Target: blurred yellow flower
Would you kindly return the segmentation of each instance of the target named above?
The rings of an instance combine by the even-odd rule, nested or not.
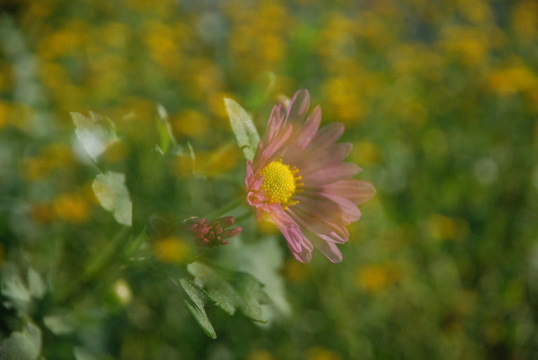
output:
[[[223,99],[226,98],[234,98],[234,95],[230,93],[216,91],[218,92],[213,92],[209,95],[208,102],[208,107],[212,114],[218,117],[218,119],[223,120],[217,123],[221,128],[229,129],[228,116],[225,107]]]
[[[306,360],[338,360],[342,359],[341,355],[335,351],[333,350],[327,349],[320,346],[313,346],[308,349],[306,356]]]
[[[463,219],[459,218],[448,217],[440,214],[435,214],[430,217],[428,221],[428,232],[431,237],[438,240],[462,240],[468,235],[469,231],[469,227],[467,221]]]
[[[477,28],[460,26],[448,26],[443,29],[441,44],[441,47],[446,54],[454,56],[462,61],[465,65],[470,66],[483,65],[486,56],[489,50],[489,39],[486,33],[482,30]]]
[[[258,4],[248,7],[239,2],[230,2],[228,11],[232,19],[233,26],[230,33],[228,45],[232,56],[240,72],[245,75],[247,79],[254,77],[267,70],[276,70],[281,62],[285,57],[287,46],[286,38],[289,22],[288,9],[278,1],[262,1]]]
[[[24,180],[33,182],[43,180],[49,173],[50,169],[46,160],[38,157],[22,159],[19,165],[21,176]]]
[[[153,246],[153,252],[157,260],[164,263],[180,263],[184,261],[191,255],[192,251],[191,246],[181,238],[173,236],[169,236],[162,239],[157,239]]]
[[[518,92],[534,91],[538,91],[538,77],[530,68],[522,64],[500,69],[491,72],[488,78],[488,85],[492,91],[501,96],[506,96],[514,94]]]
[[[49,223],[53,220],[53,216],[54,216],[52,207],[48,204],[44,203],[40,203],[36,204],[33,204],[31,210],[31,215],[34,220],[39,223],[45,224]]]
[[[355,276],[355,285],[359,288],[370,293],[374,293],[386,288],[389,285],[397,280],[399,276],[398,270],[394,265],[388,264],[373,264],[357,268]]]
[[[265,218],[261,220],[256,222],[257,228],[261,233],[268,234],[278,234],[280,231],[276,226],[268,217],[263,217]]]
[[[295,283],[301,282],[309,278],[310,276],[308,265],[299,262],[292,259],[288,259],[285,263],[282,271],[285,278],[289,281]]]
[[[240,158],[237,146],[229,144],[213,151],[207,152],[199,151],[195,153],[195,159],[193,159],[188,155],[181,156],[177,157],[173,167],[174,171],[178,177],[189,177],[196,173],[203,176],[212,177],[218,176],[224,174],[237,165]]]
[[[55,215],[60,219],[68,222],[77,223],[83,223],[88,221],[91,216],[91,207],[87,200],[78,194],[72,193],[65,193],[56,197],[53,202],[53,207]]]
[[[159,22],[156,22],[152,20],[144,24],[144,36],[143,40],[149,51],[149,54],[153,61],[154,61],[161,66],[167,69],[176,69],[179,62],[179,51],[178,42],[175,36],[174,29],[167,25]]]
[[[5,103],[1,102],[0,103],[0,130],[5,126],[7,125],[8,119],[8,107]]]
[[[110,163],[119,163],[125,160],[130,150],[128,146],[122,141],[115,141],[107,147],[102,157],[103,160]]]
[[[239,159],[241,159],[238,147],[234,145],[227,145],[208,153],[201,153],[197,154],[197,170],[203,174],[210,177],[220,175],[226,173],[233,168],[239,163]]]
[[[380,150],[378,146],[370,142],[364,141],[359,141],[354,143],[353,149],[350,158],[351,161],[365,166],[369,166],[374,165],[379,163],[381,155]]]
[[[493,15],[492,10],[489,3],[483,0],[457,0],[456,3],[459,11],[469,20],[477,24],[480,24],[492,22],[494,19]]]
[[[516,33],[519,37],[528,41],[536,41],[538,38],[538,3],[533,0],[516,2],[513,7],[511,15],[512,19],[511,23]]]
[[[208,127],[208,120],[203,114],[198,111],[194,109],[185,109],[175,116],[173,118],[171,122],[174,133],[179,137],[184,136],[196,138],[202,138],[204,135]]]
[[[83,42],[82,34],[76,29],[64,27],[65,28],[60,28],[50,33],[45,33],[44,36],[39,43],[38,53],[40,57],[45,60],[52,60],[70,54],[78,52]]]
[[[274,358],[271,354],[271,353],[264,349],[255,349],[251,351],[250,351],[248,355],[247,356],[247,360],[273,360]]]
[[[65,144],[59,143],[54,143],[47,146],[43,151],[43,156],[49,168],[50,169],[66,167],[74,164],[74,160],[73,153],[70,147]]]
[[[357,79],[347,76],[338,76],[327,79],[323,84],[323,94],[328,104],[325,109],[333,120],[345,122],[345,124],[356,123],[360,121],[364,111],[364,106],[361,99],[357,93],[357,88],[358,84]]]

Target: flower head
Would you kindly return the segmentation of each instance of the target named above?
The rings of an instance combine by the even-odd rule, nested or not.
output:
[[[146,232],[151,240],[154,254],[159,261],[166,263],[189,263],[193,261],[200,255],[204,253],[207,248],[228,244],[228,239],[237,235],[242,231],[242,227],[230,228],[235,219],[231,216],[222,217],[215,220],[207,220],[206,218],[192,217],[180,221],[164,216],[158,215],[154,215],[148,219]]]
[[[198,245],[205,247],[211,247],[219,245],[224,245],[229,243],[227,239],[236,236],[242,231],[241,227],[226,229],[234,224],[234,218],[231,216],[225,216],[213,221],[209,221],[204,218],[193,217],[188,219],[184,222],[197,240]]]
[[[348,143],[335,143],[343,135],[344,127],[342,123],[332,123],[320,129],[321,109],[318,104],[307,118],[310,99],[308,90],[298,90],[287,107],[283,104],[275,105],[269,118],[267,129],[263,138],[259,143],[256,155],[253,161],[247,161],[247,172],[245,180],[248,203],[256,209],[258,220],[267,217],[273,221],[283,234],[291,251],[296,259],[302,262],[309,262],[314,245],[333,262],[339,262],[343,259],[341,253],[336,245],[348,241],[349,233],[345,226],[360,219],[361,214],[357,206],[372,198],[375,193],[373,184],[351,178],[361,170],[356,164],[343,162],[352,149],[352,145]]]

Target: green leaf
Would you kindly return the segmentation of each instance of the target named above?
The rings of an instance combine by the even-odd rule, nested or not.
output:
[[[41,275],[37,271],[32,268],[29,268],[28,273],[28,286],[29,292],[31,296],[38,299],[43,297],[46,291],[46,286],[42,279]]]
[[[78,346],[73,348],[73,354],[76,360],[97,360],[97,357],[93,355],[86,349]]]
[[[177,142],[173,134],[172,129],[170,125],[167,112],[165,108],[160,104],[159,104],[157,108],[158,112],[158,117],[156,123],[157,129],[159,136],[159,144],[157,147],[160,153],[164,155],[171,149],[175,149],[177,146]]]
[[[254,320],[262,322],[268,321],[263,312],[262,304],[266,304],[270,301],[266,293],[265,293],[263,285],[258,280],[248,273],[237,273],[234,283],[238,294],[241,300],[240,307],[242,313],[246,316]]]
[[[187,266],[188,271],[195,277],[195,283],[205,289],[207,294],[216,304],[218,306],[231,315],[235,313],[237,307],[240,302],[240,298],[234,288],[220,276],[209,266],[199,262],[193,262]]]
[[[23,280],[17,267],[9,262],[0,267],[2,277],[1,292],[9,300],[9,304],[19,310],[24,311],[28,308],[31,302],[31,294]]]
[[[189,310],[199,324],[207,335],[213,339],[216,339],[217,335],[205,311],[205,302],[207,301],[207,297],[204,292],[197,284],[190,280],[184,278],[180,278],[179,282],[181,286],[187,295],[190,300],[189,302],[186,298],[185,302]]]
[[[73,332],[74,328],[66,316],[57,314],[58,315],[50,315],[43,317],[43,321],[45,325],[53,334],[58,335],[64,335],[69,334]]]
[[[101,205],[107,210],[111,212],[118,223],[128,226],[132,226],[132,202],[131,202],[128,190],[125,184],[125,177],[123,173],[110,172],[103,174],[98,174],[92,184],[92,188]]]
[[[260,138],[255,126],[247,112],[235,101],[228,98],[224,98],[225,107],[228,114],[231,126],[237,140],[239,146],[242,150],[247,160],[251,160],[254,158]]]
[[[281,274],[281,270],[283,263],[284,253],[280,247],[275,236],[266,237],[254,243],[243,243],[240,236],[233,239],[235,240],[219,251],[219,257],[216,261],[216,264],[225,268],[234,268],[241,272],[249,274],[259,283],[264,284],[263,291],[271,301],[266,305],[261,301],[262,318],[269,322],[278,315],[289,315],[291,311],[290,306],[286,298],[285,284]],[[244,291],[248,293],[251,298],[255,298],[257,292],[255,284],[250,284],[248,279],[243,279],[242,282],[236,283],[241,285],[242,297],[245,297]],[[257,311],[254,306],[251,311]]]
[[[0,359],[5,360],[36,360],[41,352],[42,341],[41,338],[41,330],[37,326],[30,322],[28,322],[22,332],[14,332],[7,338],[0,342]]]
[[[256,321],[264,322],[261,305],[268,302],[268,298],[263,289],[263,285],[249,274],[238,272],[233,272],[222,269],[217,270],[205,264],[198,262],[192,262],[187,268],[189,272],[195,276],[195,282],[205,290],[207,294],[218,306],[231,315],[238,309],[246,316]]]
[[[88,154],[94,161],[106,150],[108,146],[118,140],[114,124],[110,119],[92,112],[89,113],[90,117],[75,112],[70,113],[76,128],[75,133],[78,139]]]

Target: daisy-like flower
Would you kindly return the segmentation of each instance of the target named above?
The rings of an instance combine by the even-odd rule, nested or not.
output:
[[[343,162],[353,148],[351,143],[335,143],[343,135],[344,127],[342,123],[332,123],[320,129],[321,109],[318,104],[307,118],[310,99],[308,90],[299,90],[294,94],[287,108],[284,104],[275,105],[272,110],[263,139],[259,142],[257,152],[253,161],[247,161],[247,172],[245,180],[248,203],[256,209],[257,218],[260,220],[268,217],[282,232],[294,257],[301,262],[309,262],[314,245],[333,262],[342,262],[342,254],[336,245],[347,242],[350,234],[345,226],[360,219],[361,214],[357,206],[372,198],[376,191],[371,183],[351,178],[362,170],[356,164]]]

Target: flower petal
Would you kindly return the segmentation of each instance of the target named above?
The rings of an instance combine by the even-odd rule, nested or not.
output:
[[[319,148],[319,150],[312,152],[308,156],[301,156],[301,158],[296,160],[294,164],[297,168],[301,170],[301,176],[308,177],[308,174],[316,171],[320,169],[324,169],[335,164],[341,163],[342,160],[349,155],[353,147],[351,143],[337,143],[323,148]]]
[[[309,239],[313,242],[316,248],[317,248],[330,260],[335,263],[342,261],[342,255],[340,251],[335,244],[335,242],[343,242],[347,241],[347,239],[344,241],[333,232],[328,234],[317,232],[312,223],[304,221],[300,217],[295,215],[294,217],[304,230],[307,234]]]
[[[266,132],[263,139],[265,143],[272,141],[277,135],[285,123],[284,124],[285,118],[286,111],[285,113],[285,108],[283,104],[280,104],[273,106],[271,114],[268,123]]]
[[[362,181],[354,179],[344,179],[346,180],[341,180],[322,186],[322,192],[327,193],[346,198],[358,205],[362,204],[371,199],[375,195],[376,191],[374,187],[370,182]]]
[[[343,259],[342,255],[340,251],[334,242],[330,241],[329,237],[325,235],[320,235],[321,241],[314,241],[315,245],[329,260],[334,263],[340,263]]]
[[[272,204],[272,211],[268,214],[284,236],[290,249],[290,250],[296,259],[302,262],[309,262],[311,258],[311,254],[313,247],[309,240],[306,238],[298,224],[283,210],[280,204]]]
[[[336,163],[334,165],[319,169],[313,172],[306,174],[302,173],[303,179],[305,186],[316,187],[316,186],[325,185],[335,181],[344,179],[353,176],[361,171],[360,167],[353,163]]]
[[[309,93],[306,89],[302,89],[297,91],[293,96],[288,107],[286,119],[290,123],[302,124],[308,110],[310,99]]]
[[[349,223],[360,220],[361,213],[358,207],[351,201],[343,197],[323,193],[320,195],[336,203],[340,208],[342,210],[343,220]]]

